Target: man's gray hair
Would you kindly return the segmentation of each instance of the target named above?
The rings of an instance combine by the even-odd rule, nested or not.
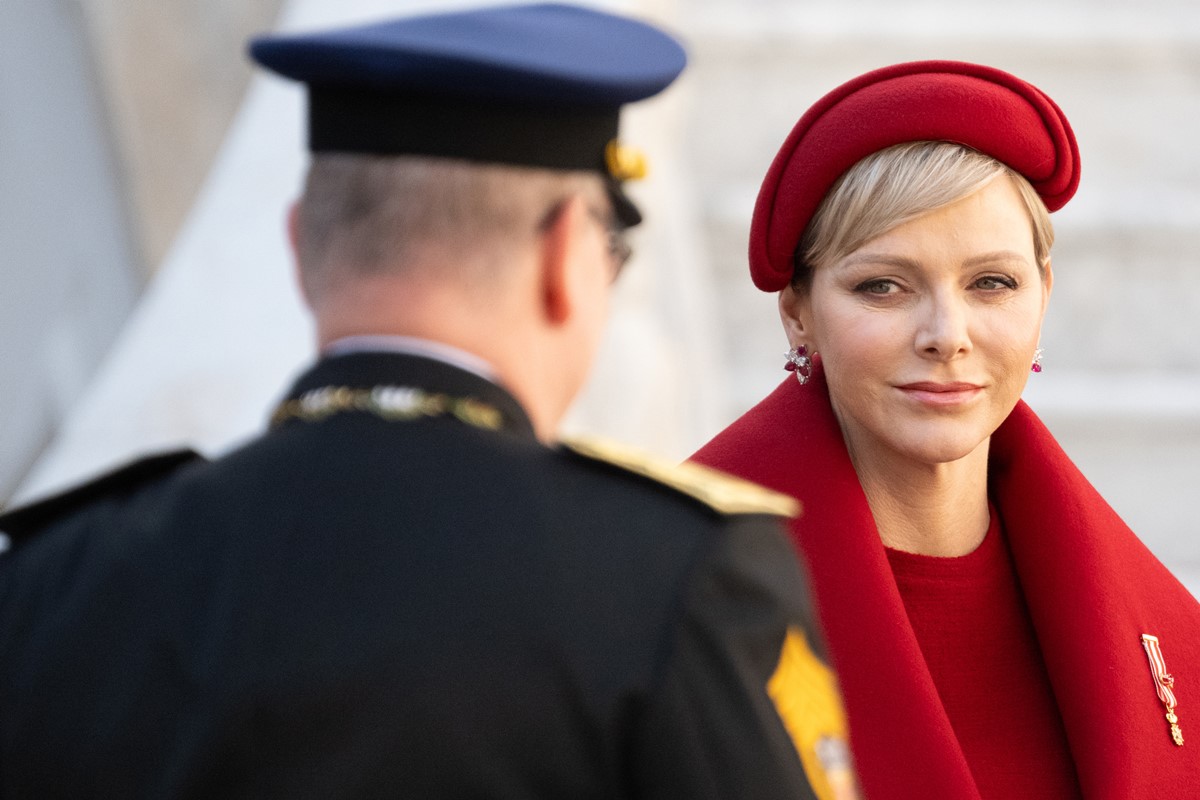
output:
[[[557,205],[574,194],[583,194],[590,202],[605,203],[602,182],[597,174],[477,163],[442,158],[324,153],[314,156],[298,211],[297,244],[302,280],[310,297],[353,277],[437,268],[439,278],[477,283],[496,279],[517,249],[528,246]]]

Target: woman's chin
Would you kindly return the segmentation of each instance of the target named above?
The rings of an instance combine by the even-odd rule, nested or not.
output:
[[[980,438],[976,436],[967,437],[961,435],[915,436],[896,442],[893,447],[894,452],[906,460],[916,463],[934,466],[952,464],[970,456],[986,445],[989,437]]]

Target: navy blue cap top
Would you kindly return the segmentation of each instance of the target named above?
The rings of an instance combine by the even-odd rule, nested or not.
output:
[[[548,3],[496,7],[416,16],[324,32],[259,37],[250,43],[251,57],[270,70],[309,85],[309,143],[311,150],[387,154],[417,154],[560,169],[596,170],[607,176],[620,218],[632,225],[641,217],[619,188],[620,180],[634,176],[627,155],[616,143],[620,105],[658,94],[678,76],[687,61],[682,45],[663,31],[636,20],[576,6]]]

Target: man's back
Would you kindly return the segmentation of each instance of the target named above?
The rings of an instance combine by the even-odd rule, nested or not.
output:
[[[512,797],[720,796],[735,789],[750,797],[805,796],[800,764],[782,785],[778,765],[796,762],[792,744],[761,688],[775,668],[785,627],[807,616],[791,555],[771,520],[759,515],[728,516],[676,489],[593,459],[538,444],[520,408],[504,391],[464,371],[418,357],[362,354],[326,360],[300,382],[293,397],[320,386],[418,385],[430,396],[469,397],[504,418],[498,431],[444,413],[403,418],[366,412],[298,414],[255,443],[216,463],[191,462],[68,511],[0,559],[0,793],[7,797],[112,796]],[[755,773],[774,784],[756,788]]]

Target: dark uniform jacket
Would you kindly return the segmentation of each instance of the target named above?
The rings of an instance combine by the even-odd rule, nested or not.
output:
[[[794,745],[765,687],[779,669],[785,634],[806,649],[807,601],[790,548],[770,515],[721,513],[713,505],[764,511],[772,498],[735,490],[704,503],[692,495],[728,488],[719,480],[676,488],[590,456],[540,445],[524,412],[507,392],[468,372],[421,357],[364,352],[326,359],[299,380],[270,433],[214,463],[178,454],[147,461],[63,496],[0,518],[12,546],[0,559],[0,797],[9,798],[419,797],[423,798],[812,797]],[[816,708],[837,708],[827,684],[807,696]]]

